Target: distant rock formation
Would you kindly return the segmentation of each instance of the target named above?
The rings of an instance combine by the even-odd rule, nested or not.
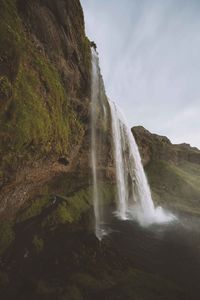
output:
[[[188,211],[200,214],[200,188],[199,184],[200,172],[200,150],[185,143],[176,145],[172,144],[168,138],[166,137],[151,133],[142,126],[132,127],[132,132],[138,144],[143,164],[147,173],[154,199],[157,203],[161,203],[165,206],[169,206],[179,210]]]
[[[137,126],[132,128],[132,132],[134,136],[139,147],[140,151],[143,161],[144,166],[148,165],[149,162],[153,160],[163,160],[171,162],[177,164],[183,161],[188,161],[188,162],[200,164],[200,150],[185,143],[179,144],[172,144],[170,140],[166,137],[155,134],[150,133],[148,130],[141,126]]]

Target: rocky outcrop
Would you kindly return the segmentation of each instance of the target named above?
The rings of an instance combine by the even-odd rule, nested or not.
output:
[[[200,150],[187,144],[180,144],[176,145],[172,144],[168,138],[151,133],[141,126],[131,128],[138,145],[143,163],[147,174],[153,195],[154,200],[158,203],[162,203],[162,205],[172,207],[178,209],[178,210],[189,211],[193,213],[200,213],[199,205],[200,203],[200,189],[199,185],[200,171]]]
[[[192,147],[188,144],[172,144],[170,140],[166,137],[155,134],[150,133],[148,130],[141,126],[137,126],[132,128],[132,132],[134,136],[139,147],[143,162],[144,167],[153,160],[162,160],[170,162],[177,164],[183,161],[188,161],[188,162],[200,164],[200,150],[194,147]]]

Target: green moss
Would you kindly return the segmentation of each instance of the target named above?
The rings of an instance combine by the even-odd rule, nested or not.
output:
[[[158,203],[175,206],[174,207],[193,212],[200,212],[199,206],[200,192],[199,182],[200,176],[200,169],[198,165],[190,163],[185,162],[177,166],[168,162],[164,161],[152,161],[148,166],[146,170],[149,179],[150,185],[153,191],[154,200]]]
[[[82,43],[82,47],[81,51],[83,55],[83,62],[86,68],[87,75],[89,76],[91,68],[91,51],[90,40],[86,37],[84,37]]]
[[[2,255],[5,251],[11,244],[14,240],[15,238],[15,234],[13,228],[12,223],[8,222],[1,222],[0,225],[0,255]]]
[[[73,218],[69,210],[66,206],[66,203],[61,203],[63,204],[59,204],[55,210],[49,215],[46,217],[42,224],[43,227],[50,227],[60,224],[70,223],[69,224],[73,222]]]
[[[0,5],[0,34],[1,38],[0,49],[0,62],[4,67],[4,71],[8,77],[12,80],[14,79],[17,73],[20,58],[21,54],[21,48],[22,48],[21,44],[20,25],[20,21],[17,14],[15,3],[15,1],[7,0],[1,0]]]
[[[3,161],[4,165],[15,165],[21,159],[29,159],[34,156],[39,157],[51,151],[57,152],[59,154],[67,154],[72,148],[76,144],[80,142],[80,138],[83,134],[83,127],[76,115],[68,103],[66,94],[59,78],[58,74],[45,59],[40,57],[36,70],[31,69],[27,72],[28,67],[25,63],[21,64],[16,81],[13,87],[13,97],[9,107],[1,123],[2,132],[1,133],[1,149],[3,149]],[[44,100],[44,94],[42,82],[48,90],[48,97]],[[37,76],[40,73],[41,78]]]
[[[55,226],[59,224],[70,224],[74,222],[78,222],[84,213],[85,213],[91,209],[93,204],[92,197],[93,199],[93,189],[90,185],[90,187],[82,189],[74,193],[70,196],[66,197],[60,197],[62,200],[53,212],[49,214],[43,222],[43,227]],[[115,189],[114,185],[102,183],[98,186],[101,193],[102,204],[109,205],[114,199],[114,195]]]
[[[0,76],[0,97],[5,98],[6,98],[6,99],[10,97],[11,93],[11,84],[7,77],[5,76]]]
[[[17,14],[15,5],[15,1],[0,1],[0,33],[1,37],[0,54],[0,63],[4,65],[5,74],[0,74],[0,94],[7,97],[10,96],[9,103],[1,110],[0,127],[1,125],[0,140],[0,154],[2,159],[0,163],[0,167],[1,171],[15,169],[19,163],[43,157],[47,154],[53,152],[59,155],[66,155],[80,142],[84,132],[83,125],[71,106],[65,89],[56,66],[43,54],[39,52],[35,45],[23,31],[21,21]]]
[[[39,198],[37,199],[28,204],[27,207],[23,208],[19,214],[17,220],[19,222],[25,221],[36,216],[40,215],[43,209],[48,205],[50,198],[49,196],[45,196],[47,197]]]
[[[42,251],[44,246],[44,242],[42,238],[41,238],[36,235],[33,237],[33,241],[32,242],[34,246],[36,251],[38,254]]]
[[[68,223],[69,224],[78,221],[83,213],[87,211],[91,206],[90,202],[91,200],[91,190],[89,187],[89,189],[78,191],[74,196],[64,199],[63,197],[63,200],[56,208],[52,213],[48,215],[46,219],[43,222],[43,227],[55,226],[55,225]]]

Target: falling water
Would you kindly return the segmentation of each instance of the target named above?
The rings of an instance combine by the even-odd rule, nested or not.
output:
[[[142,225],[148,225],[154,223],[165,223],[170,221],[175,218],[169,213],[167,213],[160,207],[155,208],[151,195],[151,192],[143,168],[138,148],[132,133],[126,123],[124,116],[114,102],[109,101],[111,110],[113,143],[116,171],[118,207],[117,208],[117,214],[121,219],[134,218]]]
[[[93,180],[93,197],[95,220],[95,230],[97,238],[101,240],[106,233],[104,222],[104,214],[102,202],[103,198],[100,182],[102,177],[101,168],[107,169],[104,161],[105,153],[103,147],[105,134],[102,129],[109,123],[111,118],[114,160],[115,164],[116,172],[117,198],[116,196],[117,208],[116,215],[121,219],[136,219],[141,225],[146,226],[153,223],[163,223],[171,221],[174,217],[170,213],[166,213],[161,207],[155,207],[151,196],[151,192],[145,175],[137,145],[131,131],[126,124],[124,116],[114,102],[109,101],[110,111],[108,108],[108,101],[105,95],[103,83],[100,73],[98,57],[97,52],[92,48],[91,105],[91,156]]]
[[[91,87],[91,159],[92,163],[93,185],[93,197],[95,220],[95,232],[98,239],[101,240],[106,233],[103,222],[103,215],[102,198],[100,184],[100,175],[99,173],[100,165],[102,165],[102,159],[103,155],[102,152],[103,138],[102,133],[100,128],[101,124],[105,124],[107,113],[106,115],[105,98],[105,93],[102,79],[100,75],[98,56],[97,52],[92,48],[92,73],[91,80],[92,78]]]

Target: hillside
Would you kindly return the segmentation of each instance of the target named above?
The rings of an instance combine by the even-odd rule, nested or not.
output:
[[[154,200],[158,203],[172,208],[176,210],[188,211],[198,215],[200,212],[200,184],[199,186],[200,178],[200,150],[187,144],[180,144],[176,145],[172,144],[168,138],[166,137],[153,134],[141,126],[131,128],[131,129],[138,144],[144,166],[148,177]]]

